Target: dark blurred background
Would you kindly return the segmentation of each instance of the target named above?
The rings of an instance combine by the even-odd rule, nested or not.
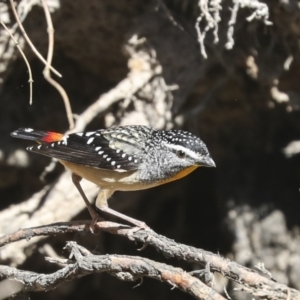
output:
[[[268,26],[261,20],[245,20],[253,11],[247,7],[238,11],[233,37],[235,42],[231,50],[225,49],[232,2],[223,1],[218,34],[220,42],[214,43],[212,32],[208,32],[205,43],[208,59],[203,59],[194,26],[200,11],[196,1],[189,0],[167,1],[82,1],[63,0],[54,9],[52,16],[55,29],[55,48],[53,65],[64,75],[59,81],[68,93],[74,114],[80,114],[103,94],[112,89],[131,72],[138,72],[144,68],[144,53],[155,61],[151,66],[161,68],[162,72],[133,96],[115,103],[88,124],[86,130],[126,124],[146,124],[161,128],[181,128],[199,135],[206,143],[217,165],[216,169],[199,169],[184,179],[152,189],[139,192],[117,192],[108,203],[115,209],[145,222],[155,231],[179,242],[222,254],[250,268],[262,261],[278,282],[300,289],[300,200],[299,196],[300,164],[300,146],[296,143],[300,138],[300,63],[299,58],[300,12],[298,4],[292,1],[266,1],[273,25]],[[61,96],[42,77],[43,66],[26,45],[24,49],[34,74],[34,103],[30,106],[28,102],[28,72],[22,59],[14,47],[2,42],[0,106],[0,206],[3,211],[28,199],[46,184],[55,184],[64,167],[58,166],[41,181],[40,176],[50,159],[29,153],[25,164],[9,159],[16,149],[25,149],[28,143],[10,138],[10,132],[21,126],[63,132],[69,128]],[[145,279],[142,285],[133,289],[135,283],[123,282],[106,274],[96,274],[70,282],[53,291],[22,295],[31,299],[180,299],[191,299],[191,297],[161,282]],[[100,236],[87,235],[65,235],[40,241],[25,253],[26,257],[21,264],[7,260],[1,263],[17,265],[21,269],[47,273],[55,271],[58,267],[46,263],[41,249],[46,242],[61,256],[68,255],[62,250],[67,240],[74,240],[91,250],[101,253],[140,255],[189,270],[201,267],[166,258],[149,247],[141,252],[136,251],[140,246],[120,237],[101,232]],[[42,8],[35,5],[25,18],[24,26],[36,47],[46,57],[47,45],[46,23]],[[132,46],[132,37],[144,38],[140,45]],[[227,281],[223,278],[217,281],[217,289],[222,290]],[[73,219],[90,218],[86,209]],[[162,95],[161,80],[170,90]],[[237,299],[247,299],[243,294],[236,294]],[[4,56],[9,49],[13,49],[10,57]],[[232,293],[233,284],[226,287]],[[14,24],[10,10],[8,14]],[[206,27],[203,21],[199,26]],[[10,232],[2,230],[2,234]]]

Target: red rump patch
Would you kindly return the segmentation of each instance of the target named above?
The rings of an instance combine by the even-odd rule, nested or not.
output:
[[[45,142],[49,143],[54,142],[56,142],[62,140],[62,139],[64,135],[59,133],[53,132],[47,132],[47,135],[42,138],[42,141]]]

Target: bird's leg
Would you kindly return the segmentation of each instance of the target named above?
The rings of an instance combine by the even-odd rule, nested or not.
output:
[[[143,222],[118,212],[112,209],[107,206],[108,207],[97,207],[102,211],[108,213],[126,221],[142,229],[149,229],[149,227]]]
[[[114,192],[115,191],[109,190],[100,190],[96,200],[96,207],[103,212],[110,214],[128,222],[142,229],[151,229],[143,222],[135,219],[123,214],[116,211],[108,207],[107,200]]]
[[[72,180],[74,184],[79,192],[81,196],[85,202],[86,205],[92,218],[91,228],[93,232],[93,228],[94,226],[97,222],[97,221],[102,219],[97,213],[87,198],[80,184],[80,182],[82,179],[83,178],[73,173],[72,174]]]

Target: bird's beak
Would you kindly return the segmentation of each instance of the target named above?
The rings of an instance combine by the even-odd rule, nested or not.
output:
[[[216,165],[212,158],[210,156],[206,156],[205,158],[204,156],[199,164],[200,166],[207,167],[216,167]]]

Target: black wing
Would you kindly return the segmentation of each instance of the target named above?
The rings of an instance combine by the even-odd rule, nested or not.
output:
[[[138,169],[140,163],[142,162],[145,155],[144,142],[147,136],[152,133],[153,129],[148,127],[140,126],[128,126],[92,132],[77,133],[66,135],[61,135],[59,140],[50,139],[52,134],[55,137],[60,135],[52,132],[39,131],[26,129],[20,129],[11,134],[12,136],[32,140],[36,140],[41,144],[28,147],[27,150],[73,163],[80,164],[101,169],[105,169],[121,171],[128,171]],[[39,138],[34,139],[33,136],[38,136]]]

